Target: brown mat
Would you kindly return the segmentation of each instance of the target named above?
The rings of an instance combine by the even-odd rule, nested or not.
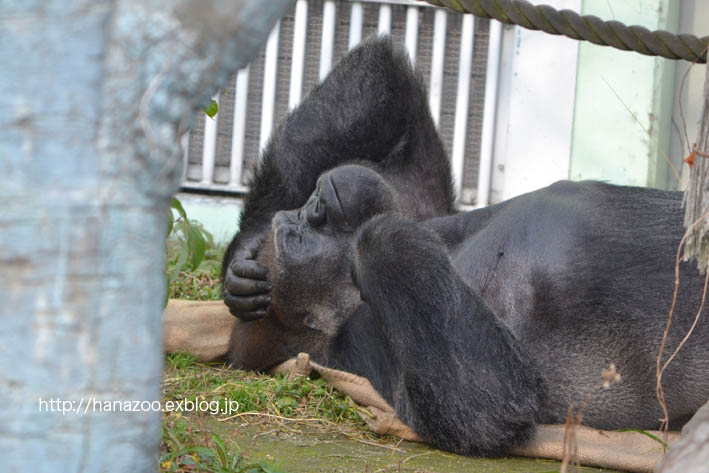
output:
[[[226,355],[230,332],[236,320],[221,301],[201,302],[170,300],[164,312],[164,346],[166,353],[188,352],[198,357],[201,362],[213,360]],[[654,467],[664,457],[659,443],[641,433],[633,432],[602,431],[582,426],[576,427],[577,457],[580,464],[643,473],[652,472]],[[296,357],[279,365],[271,371],[289,376],[306,376],[315,371],[334,387],[371,412],[371,416],[363,415],[369,426],[376,433],[393,435],[407,440],[421,441],[420,437],[397,418],[394,410],[372,386],[369,380],[350,373],[328,368],[311,361],[306,353],[301,353]],[[562,460],[565,425],[539,425],[534,438],[525,445],[508,451],[511,455]],[[671,432],[667,443],[675,442],[679,437],[679,433]],[[649,433],[661,438],[661,433],[653,431]]]

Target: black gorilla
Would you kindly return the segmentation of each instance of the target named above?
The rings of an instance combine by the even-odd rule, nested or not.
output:
[[[235,326],[228,357],[236,367],[266,369],[304,350],[316,361],[365,376],[395,408],[399,417],[430,443],[444,449],[470,455],[494,455],[529,438],[537,423],[563,423],[569,405],[581,403],[601,381],[601,371],[613,362],[622,376],[621,384],[596,394],[584,411],[585,424],[599,428],[656,428],[661,414],[655,396],[655,361],[672,295],[675,253],[683,230],[680,194],[590,182],[562,182],[482,210],[450,214],[450,187],[445,157],[425,108],[425,94],[400,53],[388,41],[380,40],[365,45],[343,61],[324,84],[289,118],[272,143],[253,187],[265,202],[249,198],[245,212],[244,240],[232,242],[226,263],[227,304],[249,310],[248,322]],[[703,320],[663,377],[672,427],[680,427],[707,399],[709,391],[709,325]],[[674,348],[688,329],[699,302],[703,280],[691,264],[682,264],[680,295],[667,345]],[[267,275],[272,286],[268,310],[239,294],[258,285],[243,268],[250,266]],[[375,114],[371,122],[342,120],[334,115],[356,116],[351,110],[334,110],[335,97],[346,97],[357,89],[361,105]],[[302,195],[286,184],[308,182],[306,175],[313,180],[310,198],[303,197],[295,210],[274,212],[284,195]],[[403,84],[407,84],[406,107],[388,100]],[[313,169],[302,153],[313,145],[313,160],[332,170]],[[310,114],[320,118],[318,131],[306,126],[302,142],[297,134],[301,125],[314,122]],[[344,166],[331,153],[351,159],[354,150],[368,150]],[[252,250],[264,235],[268,237],[257,253]],[[376,72],[373,80],[365,72],[369,66]],[[338,132],[347,146],[338,149]],[[396,140],[386,140],[385,133],[396,133]]]
[[[380,39],[366,43],[350,52],[286,119],[275,132],[263,153],[262,160],[252,180],[241,217],[240,230],[229,246],[224,257],[225,301],[234,315],[244,320],[253,320],[264,316],[270,300],[266,271],[253,261],[277,210],[300,207],[312,192],[321,173],[338,165],[349,162],[368,163],[381,174],[396,191],[398,207],[404,215],[417,219],[447,214],[453,211],[453,194],[448,159],[430,116],[425,88],[412,70],[405,52],[394,48],[389,40]]]

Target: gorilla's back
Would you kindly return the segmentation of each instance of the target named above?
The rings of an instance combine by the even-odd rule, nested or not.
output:
[[[656,359],[673,296],[677,248],[684,232],[681,193],[592,182],[561,182],[495,206],[456,217],[465,222],[465,238],[450,247],[453,263],[465,282],[481,295],[499,317],[507,323],[539,365],[549,388],[548,411],[559,414],[543,422],[563,422],[570,403],[578,404],[601,383],[601,370],[614,363],[623,380],[615,387],[597,392],[583,416],[598,427],[612,429],[639,422],[646,428],[656,427],[661,414],[655,395],[655,373]],[[662,377],[671,416],[680,423],[706,401],[709,390],[709,324],[701,320],[691,338]],[[688,330],[699,307],[704,281],[693,262],[680,264],[680,289],[666,350],[674,350]],[[609,410],[625,415],[609,415]]]

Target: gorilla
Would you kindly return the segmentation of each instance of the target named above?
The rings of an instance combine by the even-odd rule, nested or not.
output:
[[[274,133],[262,154],[261,162],[249,184],[250,191],[246,197],[240,220],[240,230],[228,247],[223,260],[223,274],[225,278],[225,302],[233,314],[243,320],[252,320],[264,317],[271,300],[266,271],[254,259],[268,232],[272,218],[277,211],[301,207],[310,195],[320,174],[343,163],[360,162],[373,167],[396,191],[399,208],[403,215],[417,220],[453,213],[454,198],[448,159],[429,112],[426,91],[421,81],[413,72],[405,52],[394,47],[387,38],[367,42],[350,52],[284,121]]]
[[[425,91],[402,52],[385,39],[377,39],[351,52],[280,127],[265,152],[244,208],[241,233],[236,236],[225,255],[225,302],[242,322],[232,332],[228,357],[233,366],[263,371],[303,351],[322,364],[365,376],[396,410],[398,417],[431,445],[465,455],[496,455],[529,439],[538,423],[564,423],[569,407],[586,403],[583,424],[602,429],[657,428],[661,412],[655,396],[655,362],[672,298],[676,250],[683,232],[680,193],[588,182],[561,182],[484,209],[455,214],[447,160],[427,109]],[[709,325],[704,317],[663,377],[671,427],[678,428],[709,398]],[[667,344],[672,350],[686,334],[698,308],[704,280],[691,263],[681,263],[679,298]],[[611,389],[597,391],[603,370],[614,363],[623,380]]]

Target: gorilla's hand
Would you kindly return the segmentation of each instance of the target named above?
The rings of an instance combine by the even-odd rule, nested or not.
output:
[[[225,291],[224,300],[233,315],[245,321],[255,320],[264,317],[271,300],[270,292],[271,288],[267,280],[268,270],[256,262],[255,257],[261,243],[261,238],[250,238],[243,242],[240,248],[236,250],[226,272],[224,284]]]

